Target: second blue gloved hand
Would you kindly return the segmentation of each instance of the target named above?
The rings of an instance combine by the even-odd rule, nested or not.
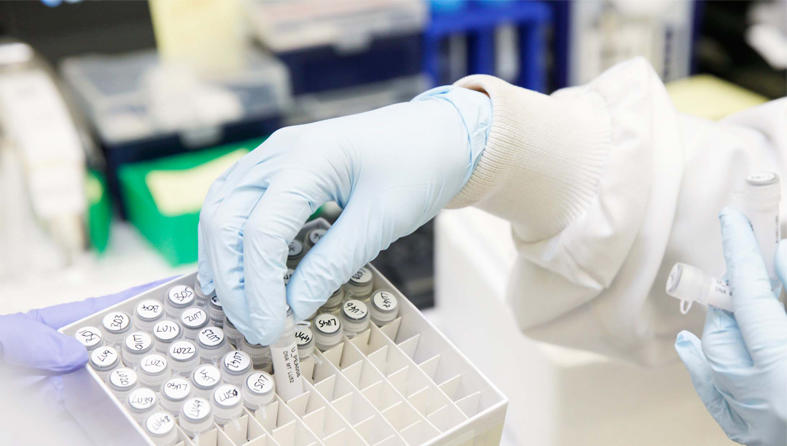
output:
[[[713,308],[709,308],[701,341],[691,333],[684,331],[677,336],[676,347],[679,355],[689,371],[693,385],[708,410],[730,439],[746,445],[785,445],[787,441],[787,317],[783,306],[771,290],[769,278],[750,224],[744,215],[732,209],[725,209],[720,215],[728,280],[732,290],[734,314]],[[782,282],[787,284],[787,244],[782,242],[777,252],[776,267]]]
[[[410,233],[429,220],[460,191],[469,178],[485,145],[491,118],[491,105],[488,97],[481,93],[460,88],[442,87],[426,93],[408,103],[397,104],[369,112],[279,130],[260,146],[233,166],[213,184],[205,200],[200,217],[199,279],[205,293],[216,291],[230,320],[252,343],[271,344],[281,332],[288,304],[298,320],[307,318],[352,274],[398,238]],[[334,225],[306,255],[291,278],[286,291],[283,282],[289,243],[312,213],[327,201],[337,201],[344,210]]]

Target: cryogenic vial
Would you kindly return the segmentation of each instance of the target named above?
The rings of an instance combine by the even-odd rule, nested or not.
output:
[[[373,289],[373,276],[371,270],[366,267],[362,267],[357,272],[352,275],[350,279],[345,285],[346,292],[347,296],[344,299],[357,299],[368,303],[368,301]]]
[[[345,292],[343,287],[339,287],[327,300],[323,306],[318,310],[318,313],[326,312],[336,314],[334,315],[339,316],[341,309],[341,307],[345,299]]]
[[[305,235],[304,240],[305,249],[309,249],[318,243],[319,240],[326,234],[327,230],[322,228],[318,228],[310,231]]]
[[[215,325],[221,327],[223,324],[224,317],[225,317],[222,306],[219,299],[216,295],[212,295],[210,299],[207,308],[208,315],[211,322]]]
[[[271,353],[269,347],[256,344],[251,344],[244,336],[238,349],[247,353],[251,358],[254,369],[262,369],[270,372],[272,370]]]
[[[186,400],[183,405],[180,412],[180,426],[187,435],[192,438],[206,431],[211,428],[213,421],[213,417],[209,401],[203,398],[197,397],[193,397]]]
[[[208,315],[206,311],[199,307],[190,307],[183,311],[180,316],[180,322],[183,328],[184,336],[189,339],[195,339],[202,328],[208,325]]]
[[[311,329],[306,324],[300,324],[296,326],[295,334],[295,338],[297,342],[298,352],[299,358],[302,360],[311,356],[314,348],[314,341]]]
[[[283,275],[283,279],[285,286],[288,285],[289,282],[291,278],[295,271],[292,269],[288,268],[286,271],[284,277]]]
[[[182,377],[173,377],[166,381],[161,387],[160,406],[173,413],[179,413],[181,407],[184,402],[192,394],[192,387],[190,382],[186,379]]]
[[[279,395],[286,401],[287,401],[303,393],[303,387],[297,341],[295,338],[295,323],[293,314],[291,309],[288,309],[286,316],[284,329],[280,336],[270,347],[274,374],[274,378]]]
[[[225,336],[230,343],[237,348],[240,344],[241,340],[243,336],[232,323],[225,315],[224,320],[223,327]]]
[[[217,424],[223,425],[232,420],[241,416],[243,412],[243,407],[239,388],[235,385],[231,384],[222,384],[214,391],[212,400],[214,412],[214,419]]]
[[[681,263],[675,263],[668,277],[666,287],[666,294],[681,300],[681,310],[684,314],[688,312],[693,302],[698,302],[704,305],[709,305],[732,312],[733,310],[731,294],[728,286],[723,282],[712,277],[696,267]]]
[[[191,379],[195,389],[194,394],[196,396],[208,399],[212,396],[213,391],[221,382],[222,375],[218,368],[211,364],[203,364],[194,369],[191,375]]]
[[[91,352],[89,361],[90,365],[103,380],[110,371],[119,365],[120,359],[117,350],[110,346],[102,346],[102,347],[95,349]]]
[[[147,331],[151,331],[155,324],[164,318],[164,310],[163,305],[160,301],[153,299],[146,299],[137,304],[134,315],[134,324],[139,329]]]
[[[101,332],[98,328],[91,326],[85,326],[78,329],[75,334],[75,338],[89,351],[93,350],[101,345],[103,340]]]
[[[147,418],[144,424],[145,430],[148,435],[156,446],[171,446],[176,444],[178,439],[177,431],[175,428],[175,418],[172,414],[162,411],[154,413]]]
[[[180,340],[171,344],[167,354],[170,359],[172,372],[182,375],[188,376],[195,367],[199,364],[200,360],[196,345],[192,342],[188,340]]]
[[[255,410],[272,402],[275,397],[275,386],[273,378],[267,373],[262,371],[249,374],[244,381],[241,393],[244,404],[250,410]]]
[[[165,310],[167,315],[173,318],[177,318],[184,309],[190,306],[194,303],[196,297],[194,291],[191,287],[184,285],[177,285],[170,288],[167,292],[167,296],[165,300]]]
[[[288,245],[288,257],[285,265],[289,268],[295,268],[298,263],[302,257],[304,251],[303,244],[298,240],[292,240]]]
[[[107,345],[118,346],[122,343],[126,333],[131,329],[131,318],[127,313],[120,311],[112,311],[105,315],[102,320],[102,326],[105,333],[104,340]]]
[[[143,385],[154,388],[157,388],[170,377],[170,372],[167,359],[162,355],[157,353],[153,353],[142,358],[137,371],[139,382]]]
[[[399,309],[398,300],[390,291],[381,290],[374,293],[370,301],[371,304],[370,315],[371,320],[378,326],[384,325],[392,321],[398,316]]]
[[[201,285],[198,278],[195,278],[194,287],[193,287],[195,294],[196,304],[203,307],[207,306],[210,298],[215,295],[215,289],[212,293],[208,294],[203,293]]]
[[[164,320],[159,322],[154,326],[153,331],[154,341],[156,350],[166,354],[171,344],[180,337],[181,333],[180,325],[173,321],[168,320]]]
[[[131,391],[128,396],[127,403],[133,418],[139,422],[145,420],[154,410],[157,404],[157,398],[156,394],[152,389],[145,387],[140,387]]]
[[[746,178],[742,191],[737,198],[735,206],[747,217],[750,222],[760,249],[761,254],[770,278],[772,289],[776,290],[781,283],[775,271],[774,264],[776,251],[780,238],[779,206],[781,195],[780,177],[775,173],[766,171],[751,175]]]
[[[342,325],[338,317],[330,313],[321,313],[312,321],[312,325],[315,345],[320,351],[325,351],[338,344],[342,341],[343,331]]]
[[[342,308],[342,312],[341,317],[344,330],[344,335],[350,338],[367,329],[369,324],[369,315],[368,308],[365,303],[359,300],[352,299],[345,302]]]
[[[228,383],[240,386],[242,383],[244,378],[252,369],[252,359],[247,353],[239,350],[233,350],[224,355],[220,364],[224,381]]]
[[[138,379],[136,372],[132,369],[127,367],[119,367],[111,371],[108,378],[109,387],[120,397],[127,395],[137,385]]]
[[[136,368],[143,357],[152,351],[153,341],[149,334],[143,331],[136,331],[126,336],[124,344],[123,343],[122,357],[125,364],[130,367]]]
[[[201,329],[197,337],[197,341],[200,357],[205,361],[214,363],[219,360],[227,350],[227,344],[224,333],[222,329],[214,326],[209,326]]]

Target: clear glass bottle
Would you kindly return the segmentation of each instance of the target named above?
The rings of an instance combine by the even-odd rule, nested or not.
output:
[[[309,357],[313,354],[314,344],[314,338],[311,330],[308,325],[304,324],[296,324],[295,336],[297,343],[299,359],[303,360]]]
[[[214,391],[212,400],[214,415],[214,420],[218,425],[223,425],[240,417],[243,412],[243,408],[240,390],[236,385],[230,384],[222,384]]]
[[[223,378],[225,382],[241,386],[244,378],[252,369],[252,359],[248,353],[238,350],[233,350],[224,355],[220,364]]]
[[[180,412],[179,422],[182,429],[190,438],[194,438],[200,434],[210,429],[213,423],[213,416],[210,402],[203,398],[197,397],[193,397],[186,400],[183,405]]]
[[[122,402],[128,394],[135,388],[138,382],[138,378],[136,373],[133,369],[126,367],[119,367],[111,371],[108,377],[108,383],[110,387]]]
[[[134,315],[134,324],[137,329],[147,331],[151,331],[157,322],[158,322],[164,318],[164,306],[159,300],[153,299],[145,299],[137,304]]]
[[[125,336],[130,330],[132,325],[130,316],[126,313],[121,311],[113,311],[106,314],[102,319],[102,326],[104,333],[104,343],[111,346],[119,347]]]
[[[133,418],[139,422],[141,422],[154,412],[158,399],[156,393],[151,389],[147,387],[138,387],[129,393],[127,401],[127,405]]]
[[[119,354],[115,348],[110,346],[103,346],[93,350],[90,355],[89,360],[90,365],[101,379],[105,379],[109,372],[120,364]]]
[[[194,290],[190,287],[186,285],[177,285],[170,288],[167,292],[167,296],[165,300],[165,311],[168,316],[172,318],[178,318],[182,311],[193,304],[194,304],[196,298]]]
[[[194,385],[194,396],[201,397],[207,399],[211,398],[214,390],[221,382],[222,375],[218,368],[211,364],[202,364],[192,371],[191,378],[192,382]]]
[[[164,320],[155,324],[153,331],[155,349],[160,352],[167,353],[171,344],[180,338],[182,330],[179,324],[170,320]]]
[[[179,319],[180,323],[183,328],[183,336],[189,339],[195,339],[201,329],[207,326],[208,322],[208,315],[206,311],[199,307],[191,307],[184,310],[181,314]]]
[[[315,345],[320,351],[325,351],[333,347],[341,342],[343,337],[343,328],[340,319],[336,316],[330,313],[321,313],[315,317],[312,323],[312,328]]]
[[[342,308],[341,318],[344,329],[344,334],[348,339],[353,337],[367,329],[369,325],[369,315],[368,308],[365,303],[359,300],[352,299],[345,302]]]
[[[145,430],[147,434],[153,441],[156,446],[173,446],[177,443],[178,437],[177,430],[175,429],[176,423],[175,417],[170,413],[163,411],[159,411],[151,414],[146,420],[144,424]]]
[[[224,331],[220,328],[213,326],[208,326],[199,331],[197,338],[197,343],[199,351],[199,354],[203,362],[216,363],[228,350],[227,342],[225,336]]]
[[[391,292],[383,290],[379,290],[373,294],[370,300],[371,307],[370,314],[371,320],[378,326],[382,326],[392,321],[398,316],[399,310],[399,305],[397,297]]]
[[[251,357],[253,366],[256,369],[264,370],[270,373],[272,370],[271,353],[269,347],[257,344],[251,344],[244,336],[239,349],[247,353]]]
[[[192,384],[186,379],[179,376],[175,376],[163,383],[161,387],[161,394],[160,403],[161,407],[173,413],[179,413],[181,407],[187,398],[191,396],[192,392]]]
[[[125,364],[130,367],[135,368],[137,367],[142,358],[151,352],[153,347],[153,342],[152,338],[147,332],[141,331],[135,331],[126,336],[122,351],[122,358]]]
[[[168,357],[170,360],[170,366],[173,373],[179,374],[187,377],[192,371],[199,364],[200,360],[196,346],[192,341],[186,340],[180,340],[171,344],[168,353]]]
[[[103,337],[101,332],[98,328],[91,326],[84,326],[77,330],[74,336],[89,352],[103,345]]]
[[[371,271],[368,267],[362,267],[357,272],[352,275],[350,279],[345,285],[346,295],[345,300],[355,299],[363,301],[364,303],[368,302],[373,289],[373,275]]]
[[[267,372],[257,371],[246,376],[241,392],[244,405],[250,410],[254,411],[272,402],[275,398],[275,386],[273,378]]]
[[[142,385],[154,388],[158,388],[170,377],[170,371],[168,361],[163,355],[156,353],[152,353],[142,358],[137,371],[139,381]]]

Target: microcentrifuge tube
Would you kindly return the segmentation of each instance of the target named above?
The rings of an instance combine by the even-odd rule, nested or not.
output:
[[[352,299],[347,301],[343,304],[341,316],[342,322],[344,329],[344,335],[351,338],[367,329],[369,325],[369,315],[368,308],[365,303],[359,300]]]
[[[338,344],[342,341],[343,332],[342,325],[338,317],[330,313],[321,313],[315,317],[312,323],[312,329],[314,337],[315,345],[320,351],[325,351]]]
[[[122,343],[126,333],[131,329],[131,318],[127,313],[120,311],[112,311],[105,315],[102,320],[102,326],[105,333],[104,340],[107,345],[118,346]]]
[[[687,313],[694,301],[704,305],[709,305],[732,312],[733,310],[731,293],[728,286],[723,282],[712,277],[696,267],[681,263],[676,263],[669,274],[666,285],[666,294],[681,300],[681,312]]]
[[[83,344],[88,351],[91,351],[96,348],[102,345],[103,340],[101,332],[98,328],[91,326],[84,326],[77,330],[74,336],[79,342]]]
[[[154,388],[159,388],[160,385],[168,379],[170,375],[170,371],[167,359],[162,355],[157,353],[153,353],[142,358],[137,371],[139,382],[143,385]]]
[[[371,305],[370,316],[371,320],[378,326],[382,326],[392,321],[398,316],[399,310],[398,300],[394,294],[388,291],[380,290],[373,294],[370,300]]]
[[[154,340],[156,350],[163,353],[167,353],[170,345],[180,337],[182,332],[180,325],[173,321],[169,320],[164,320],[159,322],[154,326],[153,331]]]
[[[177,285],[170,288],[167,292],[167,296],[165,300],[165,311],[168,316],[174,318],[178,317],[183,310],[193,304],[196,297],[194,291],[191,287],[184,285]]]
[[[242,390],[242,396],[245,406],[250,410],[255,410],[272,402],[275,397],[275,386],[273,378],[267,373],[262,371],[249,374],[246,378]]]
[[[172,414],[163,411],[159,411],[149,415],[144,424],[145,430],[148,435],[153,441],[156,446],[172,446],[176,444],[178,440],[175,418]]]
[[[243,408],[240,390],[236,385],[230,384],[222,384],[214,391],[212,400],[214,412],[214,419],[217,424],[222,425],[241,416],[243,412]]]
[[[240,344],[243,336],[232,323],[225,315],[224,320],[223,327],[225,335],[227,339],[233,346],[238,347]]]
[[[180,417],[180,426],[187,435],[192,438],[210,429],[213,422],[213,417],[209,401],[203,398],[197,397],[193,397],[186,400],[181,408]]]
[[[90,365],[98,375],[100,377],[104,379],[110,371],[119,365],[120,359],[116,349],[110,346],[103,346],[93,350],[90,355],[89,360]]]
[[[160,301],[153,299],[145,299],[137,304],[134,315],[134,323],[137,329],[148,331],[151,331],[155,324],[164,318],[164,310],[163,305]]]
[[[194,369],[191,375],[191,379],[194,385],[194,395],[207,399],[211,397],[214,390],[221,382],[222,375],[218,368],[211,364],[203,364]]]
[[[225,354],[221,361],[220,365],[224,381],[228,383],[240,386],[243,382],[244,378],[252,369],[252,359],[247,353],[239,350],[234,350]]]
[[[777,246],[780,240],[780,218],[779,207],[781,196],[780,176],[773,172],[766,171],[756,173],[746,178],[741,193],[736,195],[735,205],[748,219],[752,227],[770,278],[772,289],[777,290],[781,283],[776,273],[774,265]]]
[[[135,331],[126,336],[122,351],[122,358],[125,364],[130,367],[136,368],[143,357],[151,352],[153,345],[152,337],[146,332],[142,331]]]
[[[257,344],[251,344],[244,336],[238,349],[247,353],[251,357],[253,366],[255,369],[260,369],[271,372],[272,368],[271,353],[269,347]]]
[[[195,367],[199,364],[200,360],[196,346],[192,341],[186,340],[180,340],[171,344],[168,351],[168,356],[170,360],[170,366],[173,372],[181,375],[188,376]]]
[[[209,317],[210,321],[215,325],[220,327],[223,325],[224,317],[223,307],[219,299],[216,295],[210,297],[207,307],[206,306]]]
[[[286,263],[288,268],[292,268],[294,269],[302,257],[304,250],[302,243],[298,240],[292,240],[288,245],[288,257]]]
[[[308,325],[302,324],[297,324],[295,332],[295,338],[297,343],[299,359],[302,360],[312,356],[314,347],[314,340],[312,332]]]
[[[368,267],[362,267],[357,272],[352,275],[350,279],[345,285],[346,293],[345,300],[355,299],[368,302],[373,289],[373,275],[371,271]]]
[[[127,394],[136,387],[138,380],[136,372],[132,369],[127,367],[119,367],[111,371],[108,378],[109,387],[120,397]]]
[[[195,339],[202,328],[208,325],[208,315],[206,311],[199,307],[190,307],[183,311],[180,316],[180,322],[183,328],[184,336],[189,339]]]
[[[140,387],[131,391],[128,396],[127,403],[133,418],[139,422],[141,422],[147,418],[154,410],[157,405],[157,399],[156,392],[149,388],[145,387]]]
[[[326,234],[327,230],[322,228],[318,228],[310,231],[305,235],[304,240],[305,249],[309,249],[318,243],[319,240]]]
[[[223,329],[213,326],[208,326],[199,331],[197,338],[197,344],[199,349],[199,353],[202,359],[209,362],[214,363],[220,359],[228,349]]]
[[[165,409],[173,413],[179,413],[181,406],[186,399],[191,396],[192,390],[191,383],[183,377],[177,376],[169,379],[161,386],[161,392],[160,405]]]
[[[283,331],[279,338],[270,346],[273,366],[274,378],[279,395],[286,401],[291,399],[303,393],[303,387],[297,342],[295,338],[295,326],[294,317],[292,311],[288,310]]]

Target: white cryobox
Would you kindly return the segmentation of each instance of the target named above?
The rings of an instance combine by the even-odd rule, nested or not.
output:
[[[152,438],[146,433],[145,422],[132,414],[124,398],[116,396],[103,377],[89,366],[63,377],[65,405],[97,444],[149,445],[164,444],[211,446],[299,446],[322,445],[332,446],[357,445],[494,445],[499,443],[507,406],[507,398],[386,279],[373,266],[366,266],[372,271],[374,290],[386,290],[398,299],[399,315],[381,326],[369,324],[367,329],[323,352],[315,348],[311,356],[299,360],[304,392],[286,401],[277,393],[270,402],[254,410],[244,407],[237,418],[220,426],[214,421],[208,429],[192,439],[185,433],[177,413],[171,414],[175,420],[176,440],[172,443],[162,437]],[[102,318],[108,313],[120,311],[132,314],[140,301],[151,299],[163,302],[172,286],[194,284],[196,273],[182,276],[65,327],[59,331],[72,336],[85,326],[102,327]],[[319,219],[306,224],[299,234],[299,239],[312,229],[329,227],[326,221]],[[161,401],[161,386],[151,388]],[[215,362],[202,356],[200,363]],[[150,411],[161,417],[160,408]],[[260,371],[252,369],[249,375]]]

